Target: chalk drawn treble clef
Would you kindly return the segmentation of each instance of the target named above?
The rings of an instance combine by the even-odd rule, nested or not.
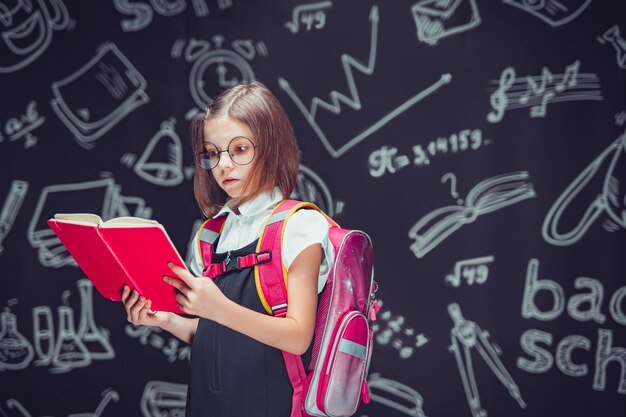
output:
[[[507,67],[502,73],[499,82],[499,87],[490,95],[490,103],[494,111],[490,112],[487,116],[488,121],[492,123],[497,123],[501,121],[509,102],[506,92],[511,88],[515,81],[515,70],[511,67]]]

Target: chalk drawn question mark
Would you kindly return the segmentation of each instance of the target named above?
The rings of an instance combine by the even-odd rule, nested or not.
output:
[[[455,174],[451,172],[449,172],[442,176],[441,181],[441,182],[445,184],[445,182],[449,179],[450,179],[451,189],[451,194],[453,198],[458,198],[459,196],[457,191],[456,190],[456,184],[457,182]],[[457,199],[457,203],[459,204],[463,204],[463,200],[461,199]]]

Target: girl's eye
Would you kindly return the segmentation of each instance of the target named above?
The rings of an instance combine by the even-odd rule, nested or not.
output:
[[[207,158],[211,159],[215,159],[219,157],[219,153],[217,151],[213,150],[210,150],[206,152],[206,154]]]
[[[248,148],[248,146],[244,145],[240,145],[235,147],[235,153],[244,153]]]

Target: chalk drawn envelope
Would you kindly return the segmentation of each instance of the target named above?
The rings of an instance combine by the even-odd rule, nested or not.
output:
[[[421,0],[414,4],[411,9],[417,29],[418,40],[433,45],[437,44],[438,40],[442,38],[464,32],[478,26],[481,22],[479,13],[476,5],[475,0]]]

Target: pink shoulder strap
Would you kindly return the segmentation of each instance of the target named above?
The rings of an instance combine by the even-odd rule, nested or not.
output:
[[[200,229],[198,237],[198,242],[200,254],[201,254],[205,271],[204,276],[207,272],[206,270],[212,263],[213,246],[220,234],[227,216],[227,214],[215,217],[204,222]]]

